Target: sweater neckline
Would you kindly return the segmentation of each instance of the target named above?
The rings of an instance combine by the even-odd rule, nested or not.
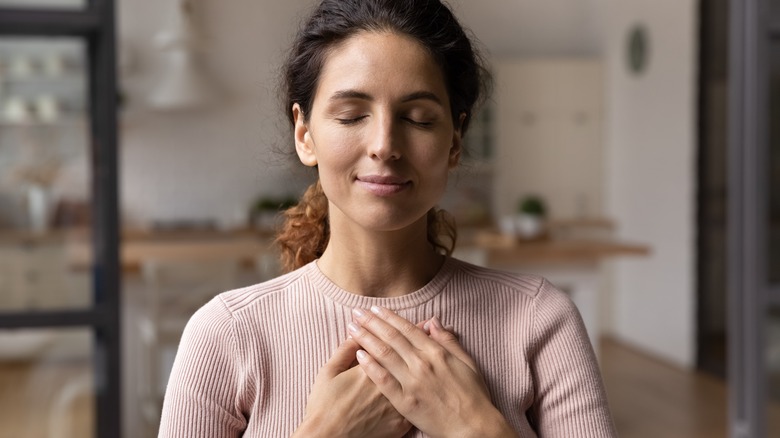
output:
[[[332,300],[344,306],[352,308],[369,308],[375,305],[387,308],[394,311],[402,310],[420,305],[428,301],[440,293],[456,271],[456,260],[450,257],[446,257],[438,272],[429,282],[419,289],[405,295],[393,297],[375,297],[359,295],[343,289],[334,283],[320,270],[315,260],[309,263],[305,268],[305,274],[318,291]]]

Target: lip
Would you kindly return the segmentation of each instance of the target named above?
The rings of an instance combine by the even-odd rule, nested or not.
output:
[[[392,175],[364,175],[356,177],[356,183],[369,192],[377,196],[385,197],[397,194],[405,190],[412,185],[410,180],[404,178]]]
[[[392,175],[382,176],[384,175],[366,175],[362,176],[358,176],[356,180],[367,183],[380,184],[404,184],[408,182],[407,179]]]

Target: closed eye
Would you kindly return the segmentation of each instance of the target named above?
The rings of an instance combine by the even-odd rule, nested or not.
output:
[[[352,125],[357,123],[366,118],[368,116],[358,116],[360,117],[350,118],[338,118],[336,119],[340,124],[345,125]]]
[[[414,125],[422,127],[431,127],[433,124],[433,122],[428,122],[418,121],[414,119],[410,118],[404,118],[406,121]]]

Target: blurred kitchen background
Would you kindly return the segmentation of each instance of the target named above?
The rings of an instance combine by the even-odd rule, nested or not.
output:
[[[116,0],[114,26],[109,1],[95,0],[0,0],[0,426],[0,437],[117,437],[155,437],[163,391],[182,327],[193,311],[216,293],[271,278],[279,271],[271,241],[279,210],[295,200],[314,177],[294,160],[292,138],[277,97],[278,70],[297,25],[313,2],[309,0]],[[729,388],[729,337],[727,285],[727,193],[729,1],[723,0],[450,0],[456,13],[478,38],[495,75],[495,93],[478,114],[467,139],[468,155],[453,179],[442,205],[455,215],[461,232],[457,255],[474,263],[545,275],[571,295],[582,314],[599,357],[618,430],[623,437],[737,437],[780,436],[780,309],[767,303],[754,316],[763,323],[753,345],[763,374],[747,384],[748,396]],[[772,220],[766,251],[768,284],[780,280],[780,147],[771,128],[766,195],[759,203]],[[767,394],[747,412],[728,411],[762,390]],[[755,1],[770,12],[760,16],[780,25],[780,10],[768,1]],[[767,63],[775,78],[780,69],[778,47],[772,46]],[[766,429],[752,429],[729,417],[758,419]],[[777,92],[772,88],[770,117],[776,118]]]

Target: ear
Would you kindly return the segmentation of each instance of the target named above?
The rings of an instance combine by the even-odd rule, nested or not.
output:
[[[460,158],[462,150],[462,127],[466,117],[466,113],[461,113],[459,117],[458,123],[453,133],[452,144],[449,154],[449,168],[452,169],[458,165]]]
[[[297,154],[301,162],[305,165],[311,167],[316,166],[317,162],[314,145],[308,126],[304,119],[305,119],[303,112],[298,103],[295,103],[292,108],[293,118],[295,122],[294,131],[294,136]]]

